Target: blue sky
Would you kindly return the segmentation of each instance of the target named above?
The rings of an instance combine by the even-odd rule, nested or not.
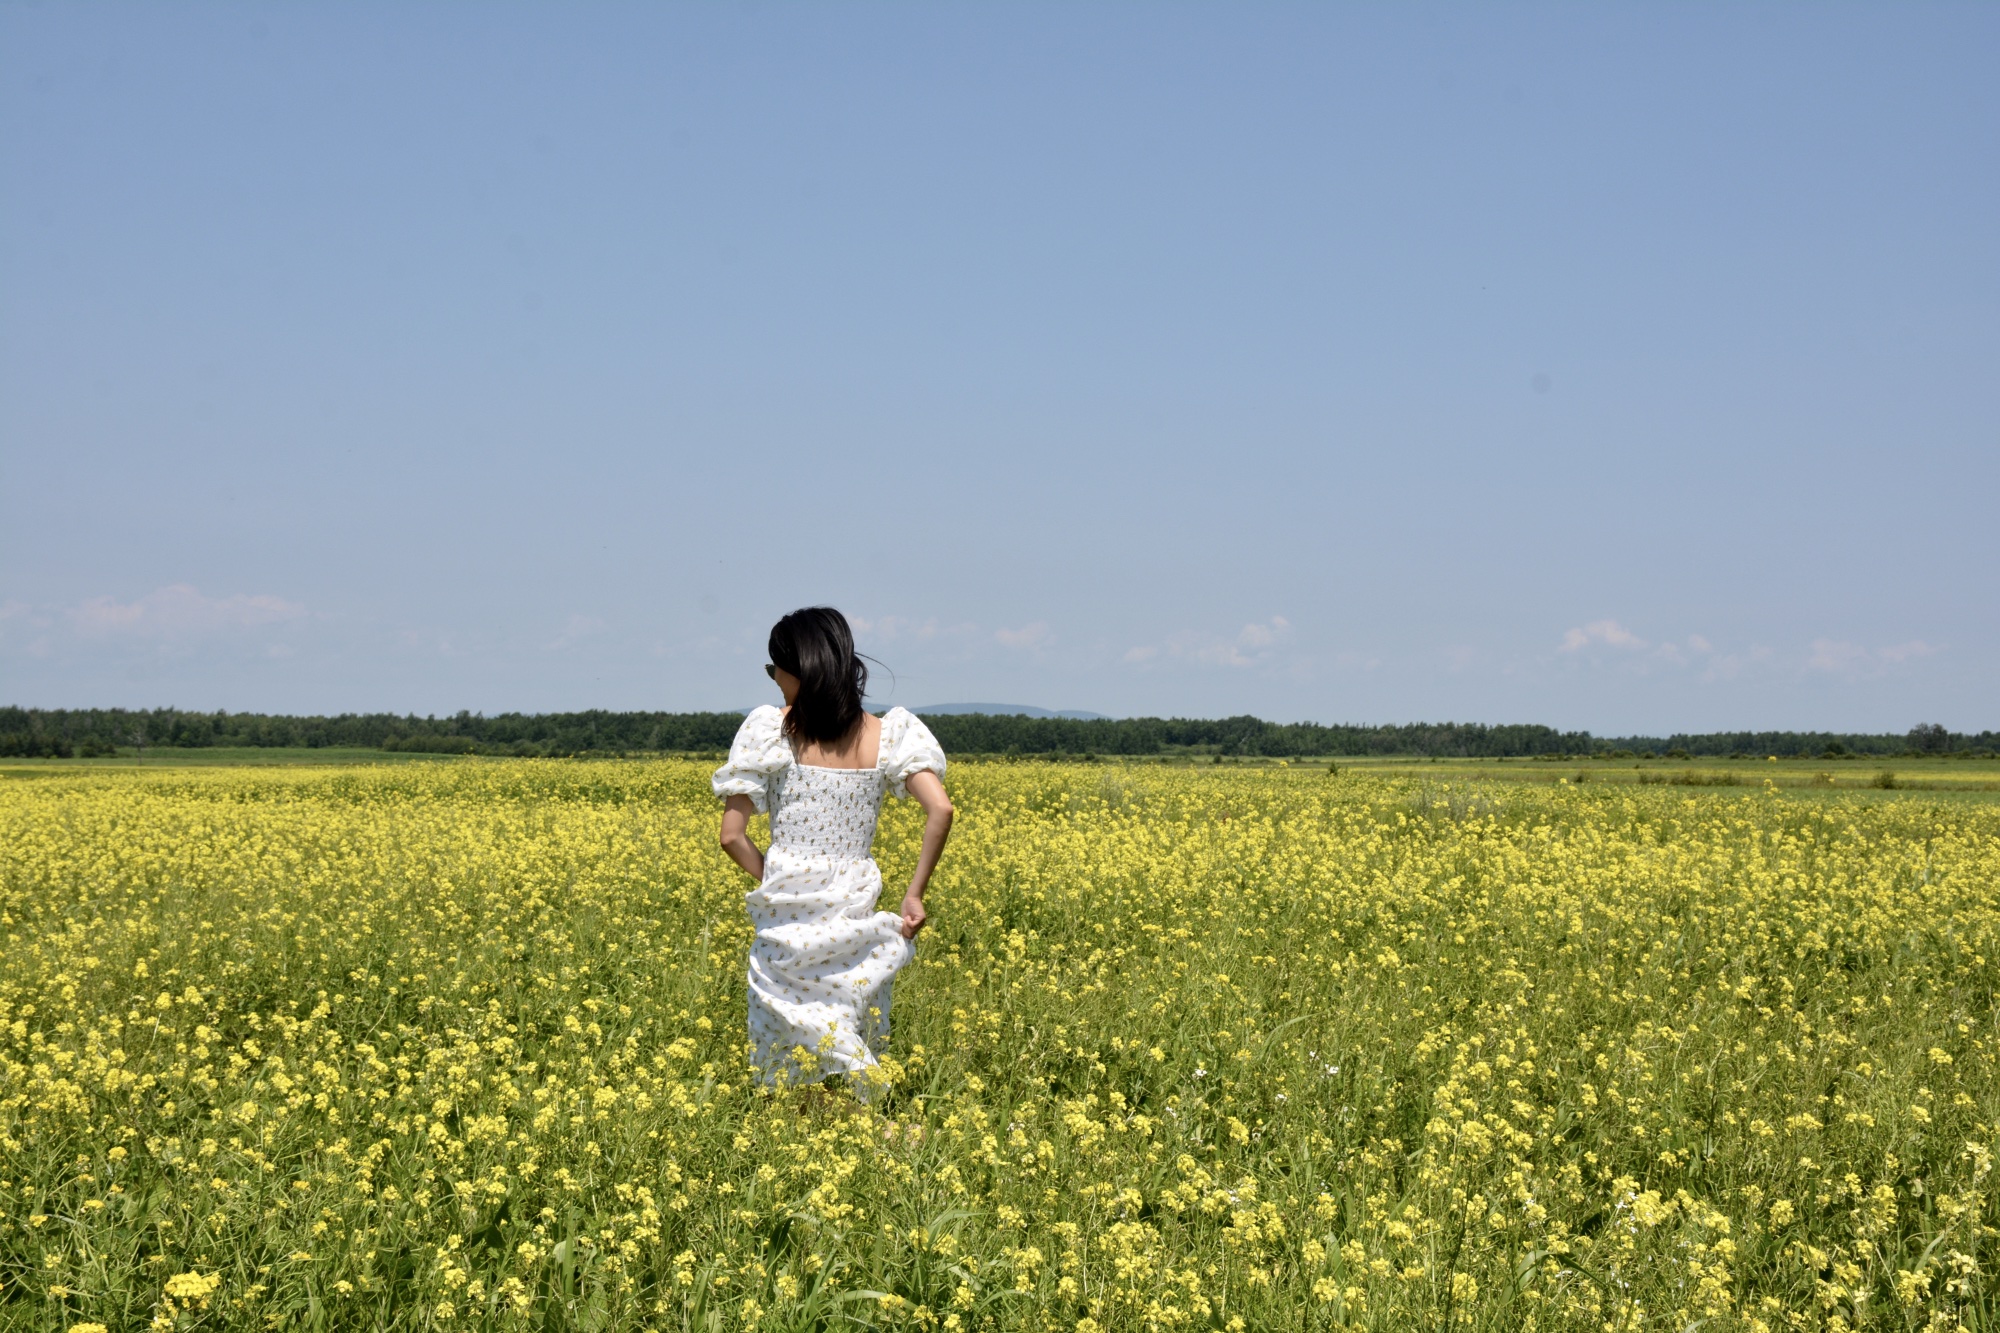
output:
[[[2000,726],[2000,170],[2000,6],[41,5],[0,11],[0,701],[301,711],[737,707],[764,701],[764,631],[794,605],[831,601],[854,616],[892,702],[992,699],[1103,711],[1335,720],[1530,720],[1599,731]]]

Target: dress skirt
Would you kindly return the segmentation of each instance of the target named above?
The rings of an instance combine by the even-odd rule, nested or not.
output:
[[[877,1064],[877,1053],[887,1041],[893,977],[914,957],[914,944],[902,936],[900,915],[875,909],[883,884],[873,858],[832,855],[817,848],[772,845],[761,884],[745,896],[756,934],[749,951],[747,1007],[751,1060],[764,1084],[818,1082],[833,1074],[859,1074]]]

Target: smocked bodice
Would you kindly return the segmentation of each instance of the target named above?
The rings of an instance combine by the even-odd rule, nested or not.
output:
[[[836,769],[793,763],[772,776],[769,792],[772,848],[840,859],[868,858],[885,789],[885,776],[882,768]]]

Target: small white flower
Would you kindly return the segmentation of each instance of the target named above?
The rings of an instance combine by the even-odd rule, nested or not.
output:
[[[1194,1077],[1199,1078],[1205,1077],[1207,1071],[1203,1068],[1197,1068],[1194,1072]]]

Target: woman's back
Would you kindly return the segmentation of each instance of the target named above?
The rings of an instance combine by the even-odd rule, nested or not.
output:
[[[823,742],[806,739],[795,740],[793,744],[796,759],[801,765],[834,769],[867,769],[877,767],[880,761],[884,719],[864,712],[849,735],[835,742]],[[789,708],[780,711],[781,722],[788,715]]]

